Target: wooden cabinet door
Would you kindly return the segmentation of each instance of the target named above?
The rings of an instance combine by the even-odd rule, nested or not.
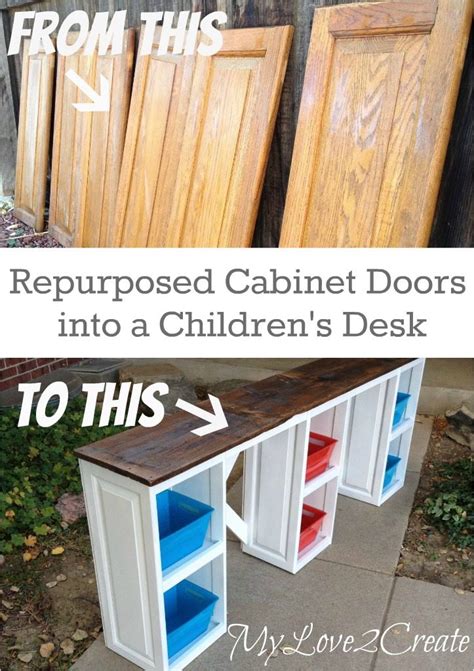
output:
[[[470,0],[403,0],[396,2],[385,2],[336,6],[315,11],[280,245],[286,247],[406,247],[426,246],[428,242],[455,105],[471,19]]]
[[[109,231],[108,244],[129,247],[212,247],[249,246],[252,240],[262,186],[291,41],[292,27],[280,27],[223,31],[223,48],[214,56],[156,55],[161,31],[156,32],[152,56],[138,56],[118,197],[116,224]]]
[[[42,231],[44,226],[44,213],[49,157],[52,104],[54,80],[55,55],[42,52],[29,56],[30,41],[26,40],[24,46],[23,53],[20,110],[17,153],[14,215],[22,221],[34,227],[36,231]]]
[[[104,245],[107,232],[115,213],[115,207],[131,89],[131,82],[134,52],[134,31],[125,31],[123,53],[111,56],[110,50],[102,57],[96,53],[86,56],[82,50],[71,56],[58,56],[52,169],[50,231],[62,245],[92,247]],[[73,103],[91,102],[65,74],[70,68],[96,91],[100,91],[101,75],[105,76],[110,85],[110,109],[106,112],[77,111]]]

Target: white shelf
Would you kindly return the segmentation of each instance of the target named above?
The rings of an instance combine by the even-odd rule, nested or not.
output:
[[[302,550],[298,555],[297,566],[297,570],[299,570],[318,555],[331,544],[331,538],[327,536],[324,536],[319,533],[314,542]]]
[[[224,553],[225,545],[223,541],[212,541],[206,540],[202,547],[166,569],[163,573],[163,591],[166,592],[177,584],[191,575],[199,569],[220,555]]]
[[[211,622],[207,632],[200,636],[169,660],[169,667],[170,671],[180,671],[190,663],[223,635],[226,633],[226,625],[223,623]]]
[[[340,470],[339,466],[330,466],[325,472],[318,476],[304,483],[303,498],[307,497],[307,496],[326,484],[330,481],[339,476]]]
[[[394,440],[404,433],[412,428],[414,423],[414,418],[409,418],[402,421],[393,428],[390,434],[390,441]]]

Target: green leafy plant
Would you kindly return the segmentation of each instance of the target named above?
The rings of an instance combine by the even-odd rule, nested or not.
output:
[[[56,531],[60,522],[60,516],[54,505],[61,495],[67,492],[78,493],[82,490],[77,459],[74,454],[74,449],[120,431],[119,427],[81,427],[84,405],[84,397],[78,397],[70,402],[65,414],[57,424],[48,428],[39,427],[34,420],[26,427],[17,427],[19,409],[2,410],[0,416],[0,553],[8,554],[28,544],[28,538],[48,536]]]
[[[435,527],[448,535],[451,542],[459,547],[474,547],[474,488],[473,463],[471,459],[461,459],[451,464],[445,465],[440,468],[438,473],[440,480],[434,493],[424,501],[424,512]]]

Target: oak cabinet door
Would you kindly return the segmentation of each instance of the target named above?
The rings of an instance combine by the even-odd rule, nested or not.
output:
[[[82,50],[71,56],[58,56],[53,146],[50,225],[51,234],[62,244],[68,246],[96,247],[105,245],[107,231],[113,222],[131,90],[131,83],[134,54],[134,30],[126,30],[124,37],[124,46],[121,54],[113,55],[109,51],[100,57],[97,52],[87,55]],[[110,107],[108,111],[79,111],[72,104],[92,102],[65,74],[71,69],[98,93],[101,89],[101,74],[108,80],[110,88]],[[76,39],[69,34],[68,39]]]
[[[14,215],[23,222],[35,228],[39,232],[44,229],[44,213],[48,170],[55,60],[55,53],[47,54],[43,52],[29,56],[30,41],[26,40],[23,49],[20,112],[18,134]]]
[[[155,55],[160,39],[160,29],[156,33],[151,56],[138,56],[119,188],[116,223],[109,229],[108,244],[127,247],[237,247],[251,244],[292,34],[292,27],[223,30],[223,48],[214,56]]]
[[[314,19],[280,244],[284,247],[418,247],[428,243],[466,48],[471,18],[470,0],[402,0],[402,1],[344,5],[315,10]]]

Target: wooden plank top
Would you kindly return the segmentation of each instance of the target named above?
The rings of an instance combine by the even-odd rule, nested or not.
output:
[[[185,471],[284,423],[296,415],[303,413],[334,399],[411,362],[414,359],[322,359],[245,386],[220,396],[220,400],[228,422],[227,428],[202,438],[190,432],[203,424],[201,420],[181,410],[166,417],[159,426],[152,428],[137,427],[77,449],[75,453],[78,457],[150,486],[163,482]],[[197,405],[210,410],[210,402],[204,402]]]

